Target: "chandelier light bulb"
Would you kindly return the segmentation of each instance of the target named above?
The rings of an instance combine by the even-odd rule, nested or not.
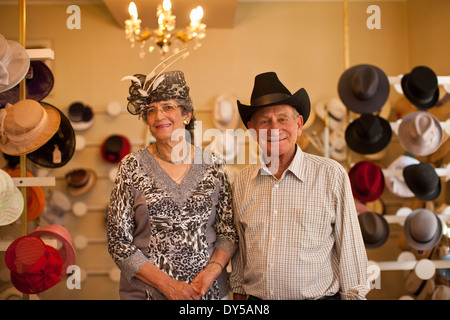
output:
[[[203,17],[203,10],[201,6],[198,6],[198,7],[192,10],[190,16],[191,22],[194,24],[199,24],[199,23]]]
[[[129,6],[128,11],[130,15],[133,20],[137,20],[138,17],[137,8],[134,2],[130,2]]]
[[[166,12],[167,11],[171,10],[171,1],[169,0],[164,0],[163,4],[163,8]]]

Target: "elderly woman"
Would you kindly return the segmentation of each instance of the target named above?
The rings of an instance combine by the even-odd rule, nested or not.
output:
[[[190,144],[188,131],[192,132],[194,120],[192,102],[189,96],[189,89],[181,71],[170,71],[146,81],[143,75],[132,76],[128,109],[132,113],[141,116],[156,140],[154,144],[129,154],[121,160],[110,199],[107,217],[108,250],[121,271],[120,299],[223,299],[229,292],[225,267],[236,250],[237,244],[237,235],[233,221],[231,191],[224,164],[215,154]],[[186,134],[178,135],[179,140],[172,141],[172,134],[178,129],[186,130]]]

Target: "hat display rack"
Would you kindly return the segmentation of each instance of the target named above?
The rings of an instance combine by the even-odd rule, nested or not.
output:
[[[450,259],[432,259],[433,253],[440,243],[435,241],[447,237],[447,247],[450,236],[450,230],[446,223],[450,223],[450,206],[448,206],[445,214],[436,214],[433,210],[422,209],[435,216],[439,226],[443,226],[441,236],[439,238],[439,230],[435,233],[430,255],[418,260],[411,251],[404,251],[398,256],[397,261],[369,261],[369,265],[376,274],[371,274],[370,281],[379,280],[381,271],[409,271],[411,276],[417,278],[418,284],[422,283],[413,296],[418,297],[421,290],[425,296],[424,284],[430,283],[434,286],[434,277],[438,270],[442,274],[450,269]],[[403,207],[395,215],[375,214],[367,211],[367,217],[360,219],[360,223],[364,220],[368,221],[363,235],[370,237],[375,235],[371,227],[376,226],[387,231],[371,243],[366,243],[366,248],[374,248],[382,246],[389,236],[389,225],[396,224],[403,226],[407,223],[410,228],[412,216],[417,210]],[[348,0],[343,0],[343,28],[344,70],[350,70],[348,16]],[[325,102],[323,108],[324,113],[322,117],[324,128],[323,143],[314,145],[325,157],[330,157],[329,124],[327,105]],[[388,87],[393,86],[396,92],[403,95],[410,101],[412,93],[403,91],[402,86],[406,81],[405,74],[397,76],[386,76]],[[378,168],[383,178],[396,178],[405,184],[404,168]],[[434,168],[430,166],[435,172],[438,180],[446,182],[450,181],[450,163],[440,168]],[[450,76],[436,76],[438,86],[442,85],[448,98],[450,91]],[[399,135],[399,128],[403,119],[393,122],[383,121],[387,131],[391,130],[393,134]],[[434,120],[434,125],[444,133],[450,136],[450,118],[443,122]],[[417,108],[424,113],[432,107],[438,105],[437,94],[435,94],[431,102],[424,102]],[[346,160],[342,159],[353,173],[355,169],[352,165],[352,157],[351,152],[346,152]],[[352,111],[347,107],[346,117],[347,127],[352,117]],[[415,299],[410,296],[403,296],[398,299]],[[372,173],[371,180],[375,179],[376,175]],[[421,255],[425,252],[421,250],[416,251]],[[377,167],[372,161],[361,161],[371,163]],[[429,71],[425,66],[422,71]],[[409,78],[411,82],[411,74],[407,74]],[[374,218],[381,218],[375,222]],[[445,287],[449,287],[448,280]],[[361,166],[361,162],[355,164]],[[421,229],[416,225],[417,230]]]
[[[14,184],[19,190],[24,200],[24,206],[20,217],[21,233],[22,236],[12,241],[0,240],[0,251],[5,251],[10,258],[12,253],[15,257],[14,264],[19,263],[23,263],[20,257],[15,256],[17,252],[14,252],[13,244],[20,242],[35,242],[30,248],[37,248],[41,245],[33,239],[39,239],[46,248],[47,252],[51,252],[54,257],[61,259],[61,254],[54,248],[58,248],[58,237],[49,236],[40,240],[40,236],[29,234],[28,225],[28,216],[27,193],[32,191],[32,187],[51,187],[56,186],[55,177],[33,177],[27,170],[27,159],[28,153],[19,152],[19,173],[11,177]],[[45,286],[38,289],[31,284],[36,277],[40,277],[33,273],[29,274],[18,273],[11,271],[11,276],[15,286],[20,287],[23,300],[29,300],[31,294],[38,293],[49,288]],[[22,48],[26,48],[26,0],[19,0],[19,43]],[[29,61],[35,61],[54,60],[54,51],[46,48],[44,49],[25,49],[27,53]],[[18,104],[27,99],[27,90],[26,77],[24,76],[18,84]],[[26,259],[32,259],[29,252],[26,257],[21,256]],[[51,273],[51,270],[46,271]]]

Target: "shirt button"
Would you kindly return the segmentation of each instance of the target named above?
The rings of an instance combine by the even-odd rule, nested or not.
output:
[[[276,215],[277,214],[277,210],[275,210],[272,212]]]

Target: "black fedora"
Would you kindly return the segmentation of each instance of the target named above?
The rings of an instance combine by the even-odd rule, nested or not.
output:
[[[290,105],[296,109],[303,118],[303,124],[305,124],[308,119],[310,112],[310,100],[306,90],[302,88],[293,94],[282,84],[275,72],[266,72],[256,76],[251,97],[250,105],[245,105],[237,101],[239,113],[242,121],[246,127],[251,118],[252,114],[257,110],[266,107],[276,105]]]
[[[59,113],[61,118],[60,125],[57,131],[50,139],[50,140],[38,149],[28,154],[28,158],[34,163],[47,168],[57,168],[62,167],[70,161],[74,153],[76,144],[75,133],[69,120],[64,113],[54,106],[48,103],[40,101],[40,105],[47,106],[56,109]],[[61,154],[61,157],[57,156],[58,149]]]
[[[379,68],[375,66],[367,64],[359,64],[361,65],[356,65],[344,71],[339,80],[338,85],[338,93],[340,98],[343,103],[350,111],[361,114],[378,112],[386,102],[388,98],[390,90],[390,86],[389,81],[385,73]]]
[[[425,66],[417,66],[409,73],[404,75],[401,80],[401,86],[405,96],[411,103],[420,109],[429,109],[436,105],[439,99],[439,90],[437,77],[433,70]]]
[[[410,165],[403,168],[403,174],[404,180],[407,185],[412,192],[419,198],[423,200],[428,201],[434,200],[440,195],[441,191],[441,183],[440,178],[437,174],[436,171],[429,163],[421,162],[422,163]]]
[[[362,114],[360,117],[349,124],[345,132],[345,139],[349,147],[354,151],[361,154],[373,154],[378,152],[385,148],[390,142],[392,135],[392,130],[388,121],[378,116],[370,114]]]

